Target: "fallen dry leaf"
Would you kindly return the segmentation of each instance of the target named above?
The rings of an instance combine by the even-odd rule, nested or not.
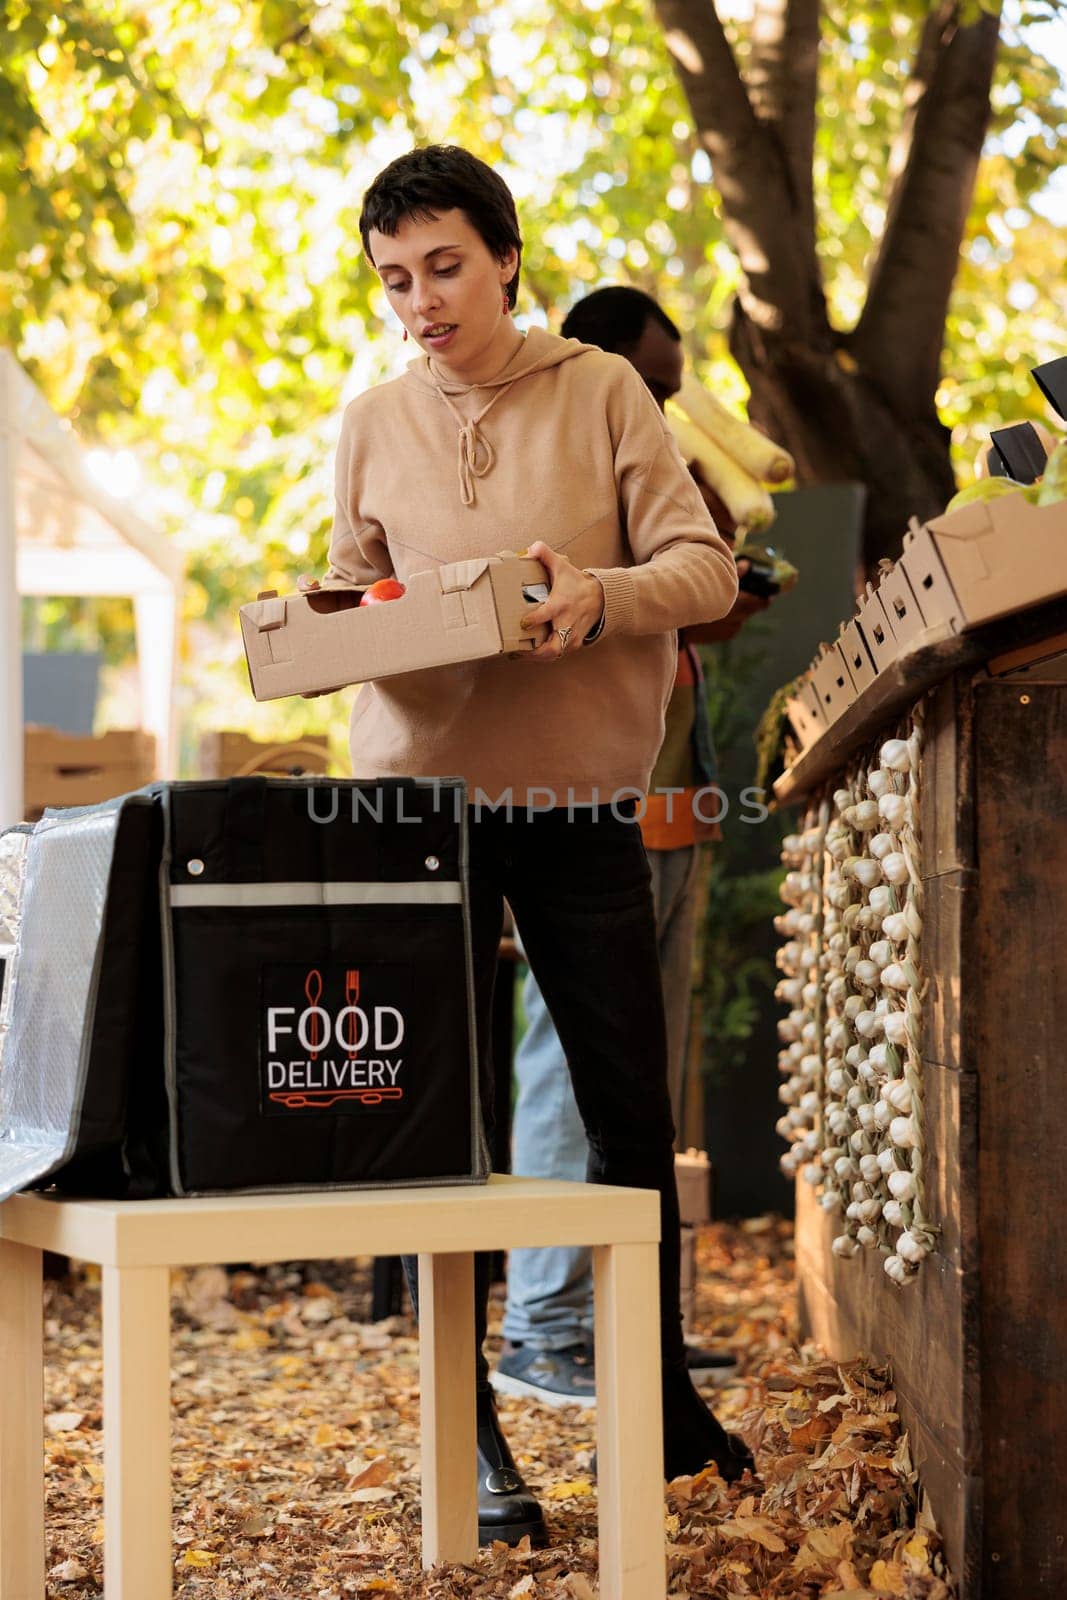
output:
[[[847,1558],[851,1547],[853,1534],[850,1523],[842,1522],[832,1527],[813,1529],[806,1534],[803,1542],[794,1559],[793,1565],[799,1572],[811,1567],[835,1563]]]
[[[196,1568],[207,1568],[216,1564],[218,1560],[217,1554],[200,1549],[190,1549],[185,1551],[183,1559],[185,1565]]]
[[[871,1567],[868,1581],[875,1590],[884,1594],[902,1596],[907,1593],[905,1568],[896,1562],[889,1562],[879,1559]]]
[[[392,1474],[392,1467],[388,1457],[382,1456],[373,1460],[354,1477],[349,1484],[349,1488],[354,1490],[366,1487],[374,1487],[386,1483]]]
[[[725,1537],[752,1540],[773,1553],[779,1553],[786,1550],[787,1546],[769,1519],[748,1515],[741,1515],[720,1524],[718,1532]]]
[[[566,1580],[572,1600],[596,1600],[595,1592],[587,1577],[578,1571],[568,1574]]]
[[[74,1431],[80,1428],[86,1413],[77,1411],[65,1411],[46,1415],[44,1420],[46,1432],[53,1435]]]
[[[253,1514],[240,1524],[239,1533],[244,1538],[259,1538],[268,1534],[273,1530],[274,1524],[271,1519],[262,1513],[257,1512]]]
[[[541,1498],[556,1501],[589,1496],[594,1493],[593,1485],[586,1479],[575,1479],[558,1482],[541,1491]]]
[[[48,1577],[63,1582],[73,1582],[83,1580],[89,1577],[89,1572],[81,1562],[75,1559],[67,1559],[49,1569]]]
[[[904,1543],[903,1552],[904,1561],[908,1569],[914,1573],[921,1573],[927,1571],[929,1566],[929,1541],[924,1533],[917,1533]]]

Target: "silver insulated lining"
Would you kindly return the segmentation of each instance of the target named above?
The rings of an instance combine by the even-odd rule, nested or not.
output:
[[[120,805],[49,815],[36,824],[31,835],[5,833],[0,842],[0,955],[8,941],[16,951],[13,967],[9,964],[0,1011],[0,1199],[4,1199],[57,1168],[74,1152],[81,1113],[98,961],[108,885],[120,815]],[[21,850],[9,840],[22,839]]]
[[[4,1048],[12,1013],[14,984],[17,969],[26,856],[30,837],[29,828],[13,828],[0,833],[0,974],[0,1094],[0,1114],[2,1110]]]

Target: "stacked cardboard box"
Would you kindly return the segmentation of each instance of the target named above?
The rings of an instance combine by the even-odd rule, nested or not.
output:
[[[921,525],[915,520],[905,536],[902,556],[877,585],[868,584],[855,616],[844,624],[835,643],[824,646],[799,684],[787,712],[799,750],[809,750],[885,669],[907,653],[1067,593],[1067,500],[1038,508],[1021,494],[974,502]]]

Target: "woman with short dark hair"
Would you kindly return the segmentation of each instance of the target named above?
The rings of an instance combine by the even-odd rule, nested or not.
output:
[[[423,352],[402,377],[361,394],[346,410],[337,456],[337,500],[327,585],[360,585],[453,561],[525,548],[547,568],[551,591],[525,622],[551,628],[545,642],[518,660],[499,657],[379,680],[360,690],[351,719],[353,775],[464,776],[470,799],[470,884],[479,1042],[486,1093],[492,983],[505,896],[565,1048],[591,1151],[593,1181],[656,1189],[662,1198],[661,1315],[665,1459],[668,1476],[697,1472],[711,1459],[730,1480],[752,1463],[745,1446],[725,1433],[693,1388],[686,1370],[679,1309],[679,1232],[663,1011],[648,866],[634,818],[660,744],[675,665],[674,629],[727,613],[737,590],[735,567],[644,383],[625,359],[533,327],[524,337],[512,320],[523,247],[512,195],[493,169],[457,147],[430,147],[402,156],[376,177],[365,197],[360,226],[363,244],[405,333]],[[544,1537],[540,1510],[516,1470],[498,1426],[479,1336],[478,1363],[479,1526],[482,1539]],[[488,1277],[482,1262],[477,1293],[480,1336],[484,1333]]]

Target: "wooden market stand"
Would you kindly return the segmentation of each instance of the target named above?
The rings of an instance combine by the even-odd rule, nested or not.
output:
[[[1067,1077],[1057,1023],[1067,967],[1063,943],[1067,917],[1067,601],[1059,599],[949,637],[921,636],[875,677],[775,785],[780,803],[805,806],[833,792],[858,752],[876,752],[898,716],[925,705],[918,828],[921,868],[922,1063],[926,1212],[937,1231],[935,1249],[902,1288],[883,1271],[884,1252],[866,1248],[844,1259],[830,1247],[841,1222],[821,1206],[811,1183],[797,1183],[797,1254],[801,1315],[806,1329],[838,1359],[863,1353],[888,1362],[922,1488],[927,1492],[963,1600],[1010,1600],[1067,1594],[1067,1169],[1063,1111]]]

